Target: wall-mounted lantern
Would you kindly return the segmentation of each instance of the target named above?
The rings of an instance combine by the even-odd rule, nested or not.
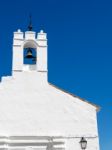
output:
[[[87,142],[85,138],[83,136],[80,141],[80,145],[82,150],[85,150],[87,147]]]

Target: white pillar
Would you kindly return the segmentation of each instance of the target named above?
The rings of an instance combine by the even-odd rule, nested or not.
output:
[[[37,39],[37,45],[38,43],[37,53],[38,57],[37,55],[38,66],[37,64],[38,71],[48,72],[47,71],[47,37],[46,33],[42,32],[44,31],[42,29],[39,34],[38,32]]]
[[[14,32],[13,45],[13,59],[12,64],[13,62],[12,66],[13,64],[12,69],[14,72],[15,70],[18,71],[22,70],[23,62],[23,50],[22,52],[21,46],[23,42],[24,38],[23,36],[23,32],[20,31],[20,29],[16,32]]]

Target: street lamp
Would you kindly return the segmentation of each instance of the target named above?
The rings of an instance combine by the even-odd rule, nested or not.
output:
[[[87,142],[85,138],[83,137],[82,137],[80,142],[81,148],[83,150],[85,150],[87,146]]]

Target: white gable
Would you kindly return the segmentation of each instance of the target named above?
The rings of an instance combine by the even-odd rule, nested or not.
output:
[[[48,83],[47,78],[47,41],[46,34],[42,31],[36,36],[36,32],[28,31],[24,33],[19,30],[14,33],[13,48],[13,68],[11,77],[2,77],[2,81],[0,85],[0,148],[8,148],[8,150],[16,149],[18,148],[22,150],[22,148],[27,149],[31,149],[35,148],[39,149],[52,150],[52,149],[57,150],[74,150],[80,150],[79,140],[84,136],[88,141],[88,150],[99,150],[98,138],[97,123],[97,119],[96,114],[98,107],[90,103],[64,91],[59,89],[52,85]],[[36,64],[34,65],[30,64],[26,65],[23,62],[23,54],[24,48],[28,49],[27,58],[31,57],[32,53],[31,49],[29,50],[28,48],[33,48],[37,50],[36,57]],[[33,146],[33,148],[30,147],[27,146]]]
[[[1,122],[0,127],[0,133],[4,134],[8,133],[9,135],[12,134],[16,135],[24,133],[24,135],[30,134],[49,135],[58,135],[77,136],[86,135],[97,136],[96,112],[96,107],[83,101],[76,97],[74,97],[52,86],[47,82],[45,82],[44,77],[44,73],[32,72],[29,73],[27,72],[18,73],[14,73],[13,78],[5,80],[1,83],[0,90],[0,97],[2,105],[0,105]]]

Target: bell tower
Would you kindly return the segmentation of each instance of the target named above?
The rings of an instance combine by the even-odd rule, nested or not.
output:
[[[32,30],[33,27],[32,26],[31,19],[28,28],[28,32],[27,30],[24,34],[19,28],[15,33],[14,31],[13,44],[13,72],[16,71],[32,71],[43,72],[47,72],[47,36],[42,29],[39,33],[37,33],[33,31]]]

